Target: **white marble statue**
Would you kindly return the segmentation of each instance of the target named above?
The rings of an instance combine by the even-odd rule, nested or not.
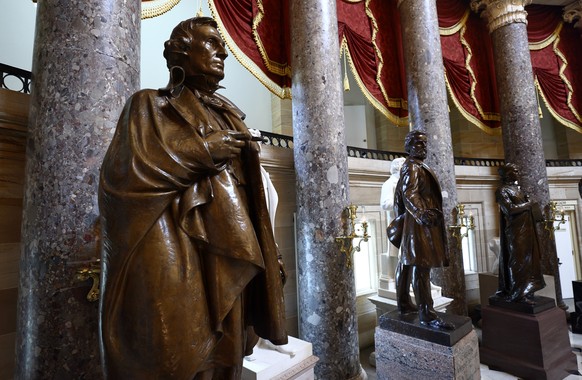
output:
[[[380,204],[382,209],[386,210],[387,214],[387,225],[393,220],[394,216],[393,203],[394,205],[394,192],[398,181],[400,177],[400,170],[406,158],[395,158],[392,162],[390,171],[391,173],[389,179],[385,181],[382,187],[381,191]],[[390,243],[389,252],[389,256],[398,256],[398,249]]]

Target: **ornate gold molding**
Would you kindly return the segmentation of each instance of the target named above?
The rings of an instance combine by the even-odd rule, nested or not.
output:
[[[582,0],[579,0],[571,3],[564,7],[563,20],[568,23],[573,23],[576,28],[582,28]]]
[[[481,17],[487,18],[489,32],[491,33],[503,26],[515,23],[523,23],[527,25],[527,13],[525,10],[525,6],[530,4],[532,0],[471,0],[471,6],[472,10],[477,13],[481,13]]]

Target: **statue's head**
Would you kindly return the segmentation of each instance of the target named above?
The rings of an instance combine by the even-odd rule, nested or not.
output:
[[[507,164],[502,165],[498,168],[498,172],[501,178],[502,182],[507,183],[513,183],[518,181],[519,171],[516,165],[511,163],[507,163]]]
[[[406,135],[405,142],[405,151],[412,157],[417,158],[422,160],[426,158],[427,154],[427,137],[425,133],[421,131],[417,130],[413,130]]]
[[[176,26],[172,32],[169,40],[165,42],[164,55],[172,75],[176,75],[173,71],[174,68],[181,68],[184,78],[188,78],[204,76],[210,81],[216,84],[224,78],[224,61],[228,54],[226,50],[225,44],[217,29],[217,24],[215,20],[209,17],[196,17],[181,22]]]

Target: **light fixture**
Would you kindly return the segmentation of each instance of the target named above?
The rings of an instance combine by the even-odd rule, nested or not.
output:
[[[358,235],[356,232],[355,223],[357,216],[357,212],[358,206],[351,204],[343,210],[345,214],[346,212],[350,223],[348,235],[348,228],[346,227],[343,235],[335,238],[336,242],[339,246],[340,252],[346,255],[346,266],[351,269],[352,265],[352,259],[354,250],[358,252],[361,250],[360,246],[362,242],[367,242],[370,236],[368,234],[368,224],[364,216],[361,221],[363,231],[363,235]],[[356,238],[361,239],[354,248],[353,241]]]
[[[559,211],[557,208],[557,201],[550,201],[549,205],[550,209],[549,218],[543,220],[545,223],[544,228],[549,231],[553,231],[560,230],[560,226],[566,223],[564,210],[562,207]],[[557,222],[557,227],[553,224]],[[553,234],[551,234],[552,240],[553,238]]]
[[[456,224],[448,227],[449,230],[452,231],[452,236],[456,238],[460,248],[462,241],[462,239],[468,236],[469,230],[475,230],[474,218],[472,212],[468,217],[465,213],[465,205],[459,203],[456,207],[457,212],[456,215]],[[466,229],[463,231],[461,230]]]

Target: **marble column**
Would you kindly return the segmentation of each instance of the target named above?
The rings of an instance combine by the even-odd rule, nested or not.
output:
[[[443,210],[446,226],[454,225],[456,217],[454,213],[457,201],[456,183],[448,105],[436,6],[436,0],[399,0],[398,5],[401,21],[408,95],[409,122],[412,129],[425,131],[428,138],[428,155],[426,162],[434,171],[441,185],[443,197]],[[462,252],[456,238],[447,230],[448,251],[450,260],[449,267],[432,271],[432,281],[442,287],[444,296],[455,299],[447,310],[460,315],[467,315],[463,260]]]
[[[346,258],[339,250],[334,238],[343,234],[342,223],[343,212],[349,201],[348,166],[344,127],[343,100],[337,32],[336,0],[305,0],[290,2],[292,73],[292,106],[297,204],[296,219],[299,319],[300,338],[313,343],[314,353],[320,359],[315,369],[317,377],[323,379],[351,379],[365,376],[359,362],[358,335],[355,301],[355,283],[353,269],[346,266]]]
[[[535,85],[528,44],[526,11],[524,7],[529,4],[531,0],[478,0],[471,3],[472,9],[479,12],[487,21],[492,40],[497,86],[500,104],[501,122],[505,161],[517,165],[521,175],[519,181],[531,200],[538,202],[548,216],[549,206],[549,189],[538,110]],[[542,242],[542,268],[545,274],[554,275],[557,302],[560,307],[567,308],[563,302],[558,267],[558,260],[553,232],[547,230],[538,223],[538,233]]]
[[[97,194],[100,165],[113,134],[117,120],[127,97],[139,88],[140,0],[38,0],[32,74],[33,78],[26,159],[19,294],[15,379],[102,379],[97,335],[98,303],[86,300],[90,283],[76,279],[77,271],[92,264],[100,257]]]

